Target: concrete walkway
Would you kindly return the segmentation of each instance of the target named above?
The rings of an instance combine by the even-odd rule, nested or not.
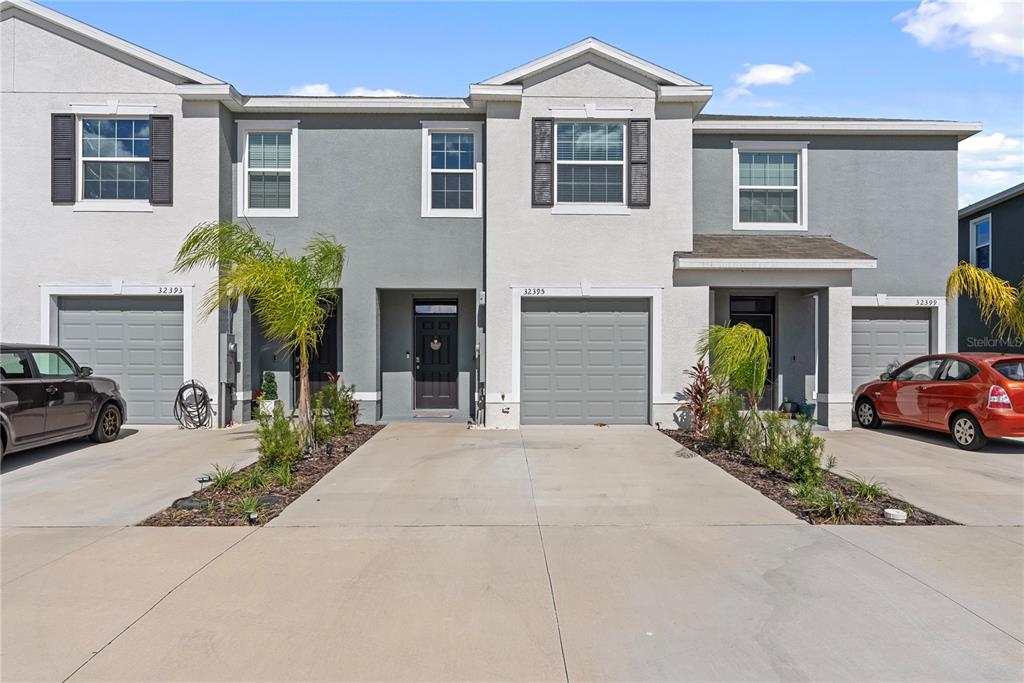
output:
[[[922,508],[963,524],[978,525],[1024,525],[1024,440],[1012,439],[993,440],[982,450],[971,452],[957,448],[948,435],[900,426],[884,425],[878,430],[855,429],[851,431],[824,433],[828,451],[837,457],[836,472],[846,475],[851,474],[883,481],[898,496]]]
[[[733,680],[769,679],[892,680],[1019,680],[1024,674],[1024,544],[1007,528],[829,528],[808,526],[705,461],[683,457],[676,443],[649,429],[540,428],[511,432],[469,431],[457,425],[392,425],[343,463],[269,526],[261,529],[4,529],[3,680]]]

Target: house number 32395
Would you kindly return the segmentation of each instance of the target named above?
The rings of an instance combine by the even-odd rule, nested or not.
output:
[[[158,294],[181,294],[183,289],[179,286],[159,286],[158,289]]]
[[[545,288],[528,288],[524,288],[523,294],[527,296],[541,296],[545,294]]]

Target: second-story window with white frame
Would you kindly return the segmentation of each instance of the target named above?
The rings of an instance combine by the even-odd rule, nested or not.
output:
[[[421,213],[422,217],[481,217],[483,200],[482,191],[482,123],[466,121],[423,121],[422,126],[422,182]]]
[[[248,217],[296,217],[298,213],[298,121],[239,120],[238,124],[238,142],[240,153],[238,187],[238,215]]]
[[[139,200],[148,202],[150,198],[150,119],[104,118],[85,117],[80,119],[80,155],[82,166],[82,180],[80,198],[84,200]]]
[[[991,270],[992,251],[992,222],[991,213],[974,219],[970,223],[970,233],[971,263],[979,268],[986,270]]]
[[[733,228],[739,230],[807,230],[807,142],[795,142],[733,141],[734,186],[733,191]]]
[[[556,123],[555,148],[555,204],[574,203],[624,205],[625,171],[625,126],[623,122],[588,122],[561,121]]]

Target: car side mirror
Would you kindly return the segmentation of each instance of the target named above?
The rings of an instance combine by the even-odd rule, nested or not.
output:
[[[86,378],[93,375],[93,369],[88,366],[81,366],[79,370],[79,377]]]
[[[893,376],[888,372],[884,372],[880,374],[880,380],[886,381],[890,381],[893,380]]]

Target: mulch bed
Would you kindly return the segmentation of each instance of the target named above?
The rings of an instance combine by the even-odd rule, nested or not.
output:
[[[261,526],[279,515],[281,511],[311,487],[384,427],[375,425],[357,425],[351,433],[333,439],[333,452],[330,457],[322,446],[311,452],[311,457],[299,459],[292,466],[293,482],[288,488],[274,484],[260,491],[244,491],[236,488],[218,489],[208,483],[188,496],[177,500],[164,510],[142,521],[138,526],[243,526],[249,524],[247,517],[235,510],[235,504],[241,495],[257,495],[264,499],[256,524]],[[244,474],[256,467],[256,463],[238,470],[238,474]],[[194,505],[199,509],[181,509],[178,505]]]
[[[679,430],[662,430],[663,433],[811,524],[833,524],[829,519],[820,517],[807,510],[803,503],[789,491],[794,482],[783,473],[758,465],[745,455],[724,449],[690,432]],[[901,526],[918,525],[956,525],[957,523],[913,506],[900,499],[887,495],[871,501],[858,497],[861,508],[860,514],[840,524]],[[850,497],[856,497],[856,491],[851,481],[828,470],[821,485]],[[913,509],[906,523],[899,524],[885,520],[883,513],[886,508]]]

